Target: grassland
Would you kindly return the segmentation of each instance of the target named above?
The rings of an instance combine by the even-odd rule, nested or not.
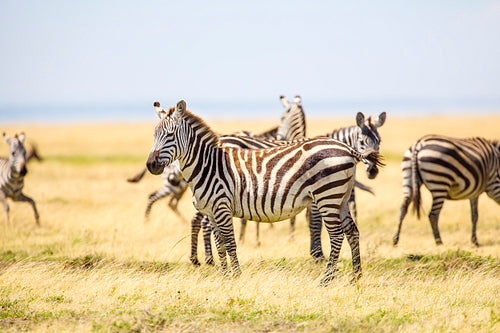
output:
[[[11,203],[11,224],[5,227],[0,220],[0,331],[12,332],[23,331],[53,332],[70,331],[123,332],[155,331],[274,332],[298,331],[309,332],[410,332],[421,331],[500,332],[500,208],[486,196],[480,198],[478,236],[481,247],[475,248],[470,241],[470,217],[468,201],[447,202],[441,215],[440,227],[444,246],[435,246],[428,220],[408,216],[404,224],[399,247],[391,245],[401,198],[401,179],[399,164],[404,150],[421,135],[435,133],[457,136],[482,136],[499,139],[500,116],[482,117],[394,119],[389,115],[387,122],[380,130],[383,140],[381,147],[387,165],[376,180],[367,180],[360,165],[359,180],[375,188],[376,197],[358,191],[359,224],[364,275],[358,284],[350,285],[351,271],[350,256],[347,243],[343,247],[337,280],[326,289],[317,286],[325,267],[324,263],[314,263],[308,254],[309,238],[304,214],[299,215],[294,240],[288,238],[288,222],[261,226],[261,247],[255,244],[252,222],[248,225],[246,241],[237,248],[244,273],[238,279],[224,278],[216,268],[205,265],[197,268],[189,264],[189,221],[194,211],[188,194],[179,205],[183,219],[168,210],[164,201],[154,206],[149,224],[143,224],[143,215],[148,194],[160,186],[162,179],[148,174],[140,184],[129,184],[125,180],[143,167],[152,142],[153,124],[52,125],[2,126],[9,135],[24,129],[30,142],[36,142],[44,162],[30,162],[24,191],[37,201],[42,227],[35,227],[32,211],[27,204]],[[324,134],[337,127],[353,124],[353,119],[333,119],[309,120],[309,136]],[[242,128],[238,122],[207,121],[216,130],[225,134]],[[273,121],[245,122],[245,128],[257,132],[273,126]],[[424,189],[424,208],[428,213],[430,198]],[[7,156],[7,145],[1,145],[0,156]],[[324,251],[329,251],[327,236],[323,235]]]

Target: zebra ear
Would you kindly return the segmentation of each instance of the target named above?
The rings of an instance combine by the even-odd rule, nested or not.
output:
[[[297,105],[301,106],[301,97],[298,95],[296,95],[294,99],[294,101]]]
[[[26,137],[24,132],[21,132],[18,137],[18,140],[23,144],[24,144],[25,138]]]
[[[363,113],[362,112],[358,112],[356,116],[356,122],[358,127],[363,128],[365,125],[365,117]]]
[[[285,108],[289,108],[290,107],[290,103],[286,98],[284,95],[280,95],[280,100],[282,104]]]
[[[386,117],[386,112],[382,112],[377,118],[375,121],[374,125],[376,128],[380,127],[385,123]]]
[[[155,101],[153,105],[154,107],[154,109],[157,115],[160,119],[163,119],[166,115],[167,114],[164,109],[163,109],[158,101]]]
[[[183,116],[186,110],[186,103],[184,100],[180,100],[177,104],[175,110],[176,119],[177,118],[179,118]]]
[[[3,134],[3,138],[5,143],[10,144],[10,139],[8,135],[4,132]]]

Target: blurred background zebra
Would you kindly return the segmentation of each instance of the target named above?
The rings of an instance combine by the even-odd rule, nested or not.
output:
[[[193,192],[193,202],[196,209],[209,217],[212,226],[223,271],[227,271],[226,253],[230,258],[233,274],[239,275],[241,271],[237,257],[232,218],[234,216],[262,222],[275,222],[297,214],[313,201],[317,204],[330,237],[332,252],[321,284],[325,284],[334,278],[339,253],[345,232],[351,248],[354,274],[356,279],[361,273],[359,246],[359,232],[349,212],[348,199],[353,186],[357,159],[378,165],[378,152],[368,151],[362,154],[347,145],[328,138],[311,139],[267,149],[253,150],[221,147],[218,143],[218,138],[200,118],[187,111],[185,101],[180,101],[175,108],[165,112],[156,101],[154,105],[160,120],[155,130],[154,143],[147,161],[148,170],[154,174],[162,173],[164,168],[178,158],[184,176]]]
[[[9,206],[7,200],[8,197],[14,201],[30,203],[33,209],[37,225],[39,225],[39,215],[34,200],[22,193],[24,185],[24,177],[27,173],[26,164],[27,160],[25,147],[24,146],[25,136],[24,132],[19,135],[16,134],[14,138],[9,138],[4,132],[3,134],[4,142],[10,146],[8,158],[0,158],[0,200],[3,204],[5,212],[5,219],[7,226],[9,223]]]
[[[421,195],[420,188],[423,183],[432,194],[432,207],[429,214],[429,218],[436,244],[442,244],[438,226],[439,215],[445,200],[456,200],[469,199],[471,210],[472,230],[471,241],[478,247],[476,232],[478,216],[478,198],[484,192],[500,205],[500,145],[498,141],[492,141],[482,138],[459,139],[436,135],[427,135],[418,140],[405,152],[402,164],[403,184],[403,202],[400,209],[398,228],[393,240],[394,246],[398,243],[403,220],[406,216],[409,204],[413,201],[413,208],[420,218]]]

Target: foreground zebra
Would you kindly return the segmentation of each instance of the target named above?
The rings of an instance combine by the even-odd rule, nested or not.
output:
[[[413,201],[413,207],[419,218],[421,202],[420,188],[423,183],[429,190],[432,196],[432,207],[429,217],[436,244],[442,244],[438,226],[439,215],[445,199],[456,200],[469,199],[471,208],[472,228],[471,240],[475,245],[479,246],[476,235],[476,228],[478,217],[478,196],[485,192],[500,205],[500,143],[482,138],[459,139],[435,135],[429,135],[421,138],[405,152],[402,164],[403,180],[403,202],[400,209],[398,229],[393,239],[393,244],[397,246],[403,220],[407,213],[409,204]]]
[[[181,99],[175,109],[160,113],[160,120],[154,132],[154,143],[147,161],[148,170],[154,174],[159,174],[175,160],[179,160],[181,170],[191,189],[195,208],[208,216],[213,229],[223,272],[227,271],[226,252],[230,258],[233,274],[237,276],[241,271],[237,257],[232,218],[234,216],[261,222],[275,222],[294,216],[314,201],[318,206],[329,234],[331,243],[331,253],[325,274],[320,283],[326,284],[334,278],[336,267],[344,232],[351,247],[353,267],[355,278],[361,276],[361,268],[359,248],[359,232],[350,214],[347,203],[353,186],[357,159],[378,164],[378,153],[371,151],[363,155],[348,146],[335,140],[327,138],[311,139],[272,148],[255,150],[219,147],[217,136],[200,118],[186,110],[186,103]]]
[[[26,151],[24,146],[25,134],[15,135],[15,137],[11,139],[4,133],[3,134],[4,142],[10,145],[9,158],[0,158],[0,202],[2,202],[4,206],[7,226],[9,223],[9,206],[7,202],[7,197],[14,201],[27,202],[31,204],[33,208],[37,226],[39,223],[39,215],[34,200],[22,193],[22,190],[24,186],[24,177],[27,173],[26,164],[27,160],[26,155]]]

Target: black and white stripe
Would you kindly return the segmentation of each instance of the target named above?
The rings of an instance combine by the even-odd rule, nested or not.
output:
[[[373,121],[371,117],[366,118],[363,113],[358,112],[356,116],[356,125],[340,128],[332,132],[325,135],[326,136],[340,141],[346,144],[360,152],[364,152],[368,150],[373,150],[379,152],[381,138],[378,129],[385,123],[386,117],[385,111],[381,113]],[[313,203],[308,209],[307,216],[309,222],[310,234],[310,252],[313,257],[319,260],[324,259],[321,243],[321,236],[322,224],[320,214]],[[350,194],[349,203],[350,212],[356,221],[357,212],[354,187]],[[378,167],[370,163],[366,164],[366,173],[368,178],[372,179],[376,177],[378,173]],[[355,182],[355,186],[363,190],[373,193],[370,188],[360,183]]]
[[[26,155],[26,151],[24,146],[25,134],[16,135],[14,138],[10,138],[4,133],[3,135],[5,143],[9,144],[10,148],[8,158],[0,158],[0,202],[2,202],[5,210],[6,224],[9,225],[9,206],[7,200],[7,198],[20,202],[27,202],[31,204],[33,208],[37,226],[39,223],[39,216],[34,200],[22,193],[24,185],[24,177],[27,173],[26,164],[27,160]]]
[[[175,160],[179,160],[181,170],[193,193],[193,202],[196,209],[209,217],[214,233],[222,268],[227,271],[226,253],[230,258],[233,274],[237,275],[241,272],[237,258],[232,217],[239,217],[260,222],[275,222],[294,216],[314,201],[317,205],[329,234],[331,243],[331,254],[322,283],[328,283],[334,276],[339,253],[345,233],[351,247],[354,273],[357,278],[361,272],[359,245],[359,233],[348,209],[348,198],[353,186],[357,160],[378,164],[378,153],[372,151],[362,154],[339,141],[328,138],[311,139],[276,147],[256,150],[220,147],[216,134],[198,117],[186,110],[186,103],[180,100],[175,109],[164,112],[156,101],[155,108],[160,118],[154,134],[154,143],[147,162],[148,170],[154,174],[159,174]]]
[[[472,230],[471,241],[477,246],[476,228],[478,217],[478,196],[485,192],[500,205],[500,145],[498,141],[492,141],[482,138],[457,139],[438,135],[429,135],[421,138],[405,152],[402,164],[403,184],[403,202],[400,209],[398,229],[393,239],[394,246],[398,243],[403,220],[407,213],[409,204],[413,202],[414,209],[419,217],[421,202],[420,188],[423,183],[432,194],[432,207],[429,214],[429,218],[436,244],[442,244],[438,226],[439,215],[445,200],[456,200],[469,199],[471,208]]]

